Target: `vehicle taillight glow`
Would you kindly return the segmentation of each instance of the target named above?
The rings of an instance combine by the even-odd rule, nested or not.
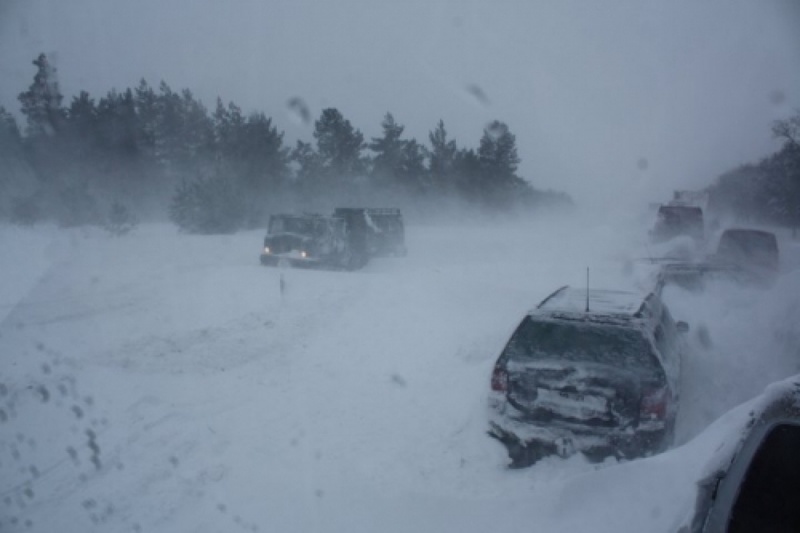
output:
[[[508,375],[506,371],[499,366],[495,366],[493,372],[491,380],[491,390],[498,392],[507,392],[508,384]]]
[[[662,419],[666,417],[668,406],[671,400],[672,395],[669,387],[654,389],[646,389],[643,393],[640,408],[640,413],[642,418],[653,419]]]

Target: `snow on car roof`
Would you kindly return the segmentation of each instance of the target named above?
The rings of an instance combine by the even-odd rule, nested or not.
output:
[[[728,228],[722,233],[731,234],[757,234],[774,237],[774,233],[769,231],[751,228]]]
[[[619,290],[591,289],[588,291],[589,309],[589,314],[605,314],[633,316],[642,306],[645,296],[639,293]],[[537,311],[555,311],[573,313],[586,313],[587,295],[587,290],[565,286],[555,292],[547,298],[537,307]]]

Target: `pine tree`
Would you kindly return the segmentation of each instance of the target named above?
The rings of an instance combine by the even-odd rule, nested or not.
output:
[[[513,181],[520,160],[517,154],[515,135],[511,134],[507,125],[498,121],[493,121],[484,130],[478,151],[481,166],[486,175],[491,179],[507,182]]]
[[[245,221],[246,213],[246,205],[243,193],[232,180],[221,173],[207,178],[199,178],[192,181],[183,180],[177,188],[171,200],[169,211],[170,218],[181,230],[189,233],[208,234],[221,234],[234,232],[242,227]]]
[[[484,183],[480,160],[477,153],[472,149],[465,149],[456,150],[454,160],[454,179],[453,183],[456,189],[465,200],[472,202],[477,202],[482,199]]]
[[[298,140],[295,147],[291,152],[290,156],[290,160],[296,167],[294,189],[301,198],[310,198],[319,187],[318,181],[322,175],[321,159],[311,144]]]
[[[0,105],[0,154],[9,154],[18,152],[22,146],[22,138],[16,120],[13,115]]]
[[[772,128],[773,136],[776,138],[784,141],[784,143],[795,148],[800,148],[800,111],[797,111],[792,117],[783,120],[779,120],[774,123]]]
[[[425,159],[424,147],[415,140],[404,140],[403,147],[401,165],[399,172],[400,182],[407,191],[413,194],[423,194],[429,191],[431,187],[428,181],[428,174],[424,163]]]
[[[61,106],[63,97],[59,89],[56,68],[50,64],[45,54],[41,53],[33,63],[38,69],[28,90],[20,94],[18,98],[21,104],[21,110],[27,120],[26,135],[30,137],[51,136],[61,129],[64,118],[64,111]]]
[[[382,123],[383,137],[373,138],[368,148],[377,154],[373,159],[372,175],[374,181],[379,187],[402,190],[406,192],[419,193],[423,190],[426,171],[424,164],[424,154],[421,146],[414,140],[401,139],[404,129],[402,125],[398,125],[391,113],[387,113]]]
[[[214,125],[204,105],[195,99],[190,91],[185,89],[179,93],[174,92],[163,80],[160,85],[157,99],[155,128],[153,134],[154,155],[155,159],[167,175],[173,177],[185,177],[196,174],[211,161],[214,151]]]
[[[61,196],[65,194],[76,209],[81,209],[81,203],[73,200],[85,191],[89,181],[96,182],[106,177],[107,169],[102,165],[103,157],[102,142],[104,138],[99,127],[97,108],[94,101],[87,92],[83,91],[73,98],[65,113],[64,126],[59,135],[58,144],[60,152],[58,167],[53,173],[61,176],[59,185],[51,182],[47,188],[50,195],[58,189],[57,206],[50,212],[61,213],[66,204],[62,204]],[[80,194],[65,193],[65,191],[79,186]],[[79,219],[71,214],[60,218]],[[50,139],[46,142],[52,145],[56,144],[56,139]]]
[[[112,90],[97,103],[97,126],[100,144],[106,154],[117,160],[122,159],[129,160],[135,158],[138,154],[139,133],[140,129],[134,96],[132,90],[128,89],[122,93]]]
[[[763,217],[766,211],[764,207],[767,202],[762,193],[764,180],[764,173],[760,165],[747,164],[727,172],[718,177],[713,185],[708,188],[709,194],[708,206],[710,211],[720,214],[731,215],[745,219],[757,219]]]
[[[261,113],[252,113],[241,127],[240,144],[244,183],[248,190],[256,194],[263,194],[271,188],[275,191],[282,186],[282,182],[288,172],[288,151],[283,145],[283,134],[272,124],[272,120]]]
[[[517,176],[516,172],[520,161],[517,152],[515,136],[511,133],[507,125],[499,121],[493,121],[484,130],[477,154],[479,159],[481,176],[480,194],[485,202],[492,207],[497,208],[507,207],[517,194],[529,188],[526,182]]]
[[[22,139],[17,123],[13,115],[0,105],[0,216],[7,216],[11,211],[13,205],[20,200],[13,200],[19,193],[27,193],[30,191],[24,191],[23,183],[27,175],[25,158]]]
[[[186,159],[193,161],[202,160],[213,151],[213,123],[206,108],[200,101],[195,99],[190,90],[184,89],[181,93],[180,106],[181,104],[182,120],[180,134]]]
[[[442,194],[446,194],[452,190],[455,186],[455,180],[454,173],[456,165],[456,159],[458,151],[455,140],[448,140],[444,122],[440,120],[435,130],[429,133],[429,139],[431,147],[426,153],[430,178],[432,187],[435,193]]]
[[[317,143],[317,153],[320,158],[321,168],[326,175],[336,181],[345,182],[363,174],[366,170],[362,152],[365,146],[363,134],[352,126],[349,120],[346,120],[336,108],[328,108],[323,110],[321,116],[315,123],[314,137]]]
[[[796,112],[795,115],[785,120],[776,121],[772,129],[773,135],[784,143],[779,151],[756,164],[747,164],[722,174],[707,190],[709,194],[709,210],[718,214],[732,215],[745,220],[784,225],[792,228],[795,235],[800,227],[800,112]]]
[[[215,111],[212,117],[214,130],[214,140],[218,156],[224,160],[236,160],[241,158],[241,151],[240,138],[244,129],[245,119],[242,114],[241,109],[232,102],[226,107],[218,97]]]
[[[759,165],[762,173],[760,188],[766,193],[769,218],[773,221],[792,228],[795,237],[800,226],[800,144],[792,139],[786,142],[781,150],[765,160]]]
[[[93,153],[99,139],[97,108],[93,100],[86,91],[81,91],[78,96],[74,97],[66,113],[67,121],[66,121],[69,139],[79,157],[87,157]]]
[[[784,146],[772,159],[772,164],[768,166],[767,173],[772,179],[773,209],[778,215],[779,220],[791,227],[793,237],[797,238],[800,225],[800,111],[796,111],[794,115],[788,119],[775,122],[773,129],[773,136],[784,141]]]
[[[150,158],[154,157],[156,132],[158,128],[159,104],[158,97],[155,92],[144,79],[141,79],[139,84],[134,91],[134,102],[136,113],[138,120],[137,143],[140,149],[140,153],[145,154]]]
[[[240,108],[231,102],[226,107],[219,98],[213,116],[214,140],[216,155],[216,165],[219,170],[227,173],[235,180],[246,194],[248,207],[248,224],[257,225],[268,202],[285,194],[287,186],[286,179],[289,174],[289,150],[283,146],[283,135],[263,113],[254,113],[245,119],[242,114]]]
[[[386,113],[382,123],[383,137],[373,138],[367,147],[376,154],[372,161],[372,176],[379,182],[395,182],[403,162],[404,143],[401,139],[404,127],[396,123],[391,113]]]
[[[67,130],[67,111],[61,106],[63,98],[59,89],[56,69],[50,63],[45,54],[41,54],[32,62],[38,69],[28,90],[18,96],[26,122],[25,142],[27,158],[39,182],[39,189],[34,200],[38,205],[37,211],[47,213],[63,225],[78,225],[96,220],[95,200],[91,195],[86,176],[82,173],[85,161],[74,153],[75,148]],[[19,206],[33,205],[25,200]]]

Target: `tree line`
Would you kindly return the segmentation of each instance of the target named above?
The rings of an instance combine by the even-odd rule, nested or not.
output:
[[[783,142],[781,148],[776,152],[758,162],[742,165],[719,176],[709,188],[709,210],[724,216],[731,216],[741,220],[759,223],[779,225],[792,228],[795,235],[800,224],[800,109],[787,119],[776,121],[772,128],[773,136]]]
[[[336,205],[394,205],[432,211],[459,202],[494,213],[572,203],[565,194],[539,191],[517,173],[520,161],[514,135],[505,123],[495,120],[484,128],[477,149],[458,146],[440,119],[424,144],[404,135],[404,127],[388,112],[382,119],[380,136],[368,140],[337,108],[325,108],[314,122],[313,142],[299,141],[290,148],[270,117],[261,112],[245,114],[238,105],[218,99],[212,112],[187,89],[175,91],[163,81],[156,89],[143,80],[136,87],[119,91],[113,89],[98,100],[83,90],[65,105],[55,68],[43,53],[33,61],[36,71],[31,85],[18,98],[24,123],[22,128],[10,112],[0,107],[0,189],[0,217],[23,224],[52,219],[65,226],[103,223],[114,217],[119,221],[132,211],[148,217],[165,213],[185,231],[200,233],[228,232],[264,224],[267,213],[290,210],[327,210]]]

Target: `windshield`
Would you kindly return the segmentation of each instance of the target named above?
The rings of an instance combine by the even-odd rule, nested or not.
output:
[[[522,321],[503,354],[514,362],[539,361],[574,363],[593,363],[628,369],[637,369],[656,374],[658,362],[652,352],[652,348],[639,331],[627,328],[577,323],[563,321],[537,320],[529,316]]]
[[[270,219],[269,230],[269,234],[292,233],[303,235],[313,235],[319,225],[318,221],[312,219],[295,217],[274,217]]]

